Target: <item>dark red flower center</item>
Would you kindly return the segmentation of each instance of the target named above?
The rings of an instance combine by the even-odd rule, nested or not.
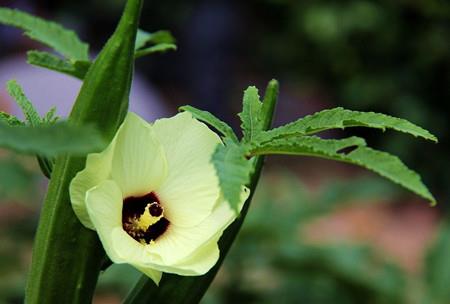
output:
[[[122,224],[125,231],[138,242],[148,244],[152,241],[154,241],[166,231],[170,223],[163,215],[164,210],[158,198],[154,192],[151,192],[143,196],[135,197],[134,196],[125,198],[123,202],[122,217]],[[142,216],[148,210],[149,216],[153,217],[155,222],[148,226],[142,225]]]

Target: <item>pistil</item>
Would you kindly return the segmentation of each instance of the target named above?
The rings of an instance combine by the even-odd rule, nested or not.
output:
[[[164,216],[164,210],[157,196],[152,192],[148,194],[140,197],[129,197],[125,199],[122,211],[122,221],[124,230],[137,241],[143,244],[149,244],[154,241],[166,231],[170,223]]]

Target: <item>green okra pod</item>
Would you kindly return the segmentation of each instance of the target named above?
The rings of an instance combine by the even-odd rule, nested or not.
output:
[[[96,233],[83,227],[72,210],[69,195],[69,185],[74,175],[84,167],[85,158],[65,155],[57,158],[41,213],[39,225],[35,239],[31,269],[28,279],[26,291],[26,303],[91,303],[92,297],[105,253]],[[69,118],[70,122],[77,125],[90,124],[96,126],[106,140],[110,141],[126,114],[133,70],[135,40],[141,8],[143,0],[128,0],[118,27],[88,71]]]

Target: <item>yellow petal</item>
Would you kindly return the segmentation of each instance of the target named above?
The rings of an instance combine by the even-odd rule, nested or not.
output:
[[[181,275],[189,276],[193,276],[202,275],[209,271],[217,262],[219,258],[220,254],[217,242],[218,242],[218,239],[214,239],[198,249],[192,255],[185,259],[171,266],[171,269],[167,269],[166,271],[175,273]]]
[[[151,254],[145,247],[149,245],[144,245],[135,240],[129,235],[121,227],[113,230],[111,234],[111,241],[113,248],[115,254],[122,260],[133,265],[140,266],[143,262],[148,264],[156,262],[161,262],[161,259],[155,254]]]
[[[166,273],[172,273],[180,275],[189,276],[193,276],[205,274],[207,272],[215,265],[219,258],[220,253],[218,247],[217,243],[217,239],[211,241],[193,254],[185,259],[176,264],[170,265],[162,263],[153,263],[145,264],[145,260],[138,268],[135,264],[134,266],[138,269],[143,269],[143,268],[155,270],[155,269]]]
[[[110,259],[116,263],[128,263],[130,264],[148,276],[157,284],[161,278],[161,272],[148,266],[148,264],[155,261],[161,262],[158,256],[150,254],[146,249],[146,246],[136,241],[122,229],[122,196],[120,190],[114,181],[108,180],[103,182],[98,186],[88,191],[87,198],[87,209],[105,250]]]
[[[221,198],[212,214],[199,224],[193,227],[181,227],[174,224],[169,225],[168,229],[161,237],[156,240],[155,244],[151,248],[153,253],[158,254],[162,259],[164,264],[169,265],[175,265],[179,263],[188,265],[184,262],[190,259],[194,256],[202,256],[201,252],[205,246],[210,246],[211,240],[218,240],[223,232],[236,218],[236,213],[231,208],[228,203]],[[241,193],[241,200],[240,209],[248,197],[249,193],[248,189],[244,188]]]
[[[146,275],[154,281],[157,286],[158,286],[162,276],[162,272],[149,267],[133,265],[131,265]]]
[[[154,134],[150,125],[135,114],[130,112],[127,116],[117,136],[112,163],[112,177],[117,183],[121,189],[124,197],[144,195],[154,190],[159,187],[166,177],[167,173],[167,165],[162,148]]]
[[[86,167],[75,176],[70,185],[69,189],[72,206],[75,213],[83,225],[88,228],[95,230],[95,229],[89,217],[86,207],[86,192],[103,181],[109,178],[111,170],[111,164],[113,152],[115,144],[115,140],[113,140],[107,148],[103,152],[99,153],[89,154],[86,161]]]
[[[115,181],[107,180],[102,182],[97,186],[88,191],[86,197],[86,206],[91,220],[97,232],[107,254],[113,262],[118,263],[127,262],[124,258],[117,253],[113,245],[113,234],[116,229],[122,230],[122,204],[123,206],[122,194]]]
[[[170,118],[157,120],[154,125],[155,134],[162,145],[166,155],[168,170],[167,178],[156,191],[165,210],[165,216],[173,223],[179,226],[188,227],[196,225],[202,221],[211,213],[215,203],[219,197],[220,191],[214,167],[211,163],[211,157],[217,145],[221,142],[219,137],[204,124],[194,119],[190,113],[184,112]]]

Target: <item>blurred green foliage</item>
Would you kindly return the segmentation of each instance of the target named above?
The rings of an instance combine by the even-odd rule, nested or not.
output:
[[[419,171],[425,173],[425,179],[433,183],[433,191],[450,198],[450,188],[446,187],[450,181],[450,160],[447,156],[450,152],[449,123],[448,119],[450,92],[448,85],[450,81],[450,2],[434,0],[424,1],[373,1],[357,0],[335,1],[309,1],[265,0],[249,2],[248,6],[252,8],[253,20],[251,43],[255,44],[248,57],[252,65],[265,74],[283,79],[289,79],[304,86],[310,87],[328,97],[327,101],[350,109],[378,111],[407,119],[429,129],[439,137],[441,144],[422,147],[423,143],[397,134],[385,140],[382,136],[371,136],[385,149],[400,156],[407,163],[415,162]],[[422,150],[426,153],[416,153]]]
[[[378,108],[382,104],[392,107],[391,111],[403,113],[408,107],[418,123],[424,123],[433,109],[423,112],[420,108],[440,101],[439,96],[448,96],[449,92],[445,89],[449,79],[441,76],[448,76],[449,58],[449,33],[450,3],[443,1],[363,1],[359,0],[347,1],[281,1],[266,0],[260,11],[264,16],[264,29],[257,32],[257,39],[261,45],[260,56],[255,58],[269,64],[267,70],[273,70],[300,80],[312,81],[334,91],[337,99],[333,99],[336,103],[350,105],[356,108]],[[438,91],[430,90],[434,87],[443,89]],[[276,11],[269,15],[269,9]]]
[[[267,179],[263,179],[255,198],[255,204],[250,212],[236,243],[225,263],[223,274],[223,282],[214,285],[204,299],[204,303],[327,303],[403,303],[405,291],[405,275],[398,266],[388,263],[378,252],[366,245],[337,244],[320,246],[304,243],[301,239],[301,230],[310,220],[356,202],[378,203],[381,192],[384,198],[393,198],[396,193],[395,188],[379,179],[364,178],[348,182],[330,183],[313,195],[294,175],[286,173],[271,176]]]
[[[450,278],[450,222],[448,221],[441,224],[441,231],[432,249],[430,250],[426,260],[426,266],[425,281],[426,279],[428,293],[426,299],[426,303],[431,303],[442,304],[450,302],[450,290],[449,286]]]
[[[24,166],[23,158],[11,156],[0,158],[0,199],[3,201],[20,201],[30,203],[31,198],[36,195],[36,187],[37,173],[29,169]]]
[[[22,297],[25,281],[25,275],[28,270],[29,256],[31,248],[32,240],[37,222],[37,210],[40,205],[40,201],[37,186],[37,178],[38,174],[35,167],[33,170],[33,160],[28,161],[22,157],[17,157],[5,155],[0,158],[0,303],[20,303],[24,301]]]

